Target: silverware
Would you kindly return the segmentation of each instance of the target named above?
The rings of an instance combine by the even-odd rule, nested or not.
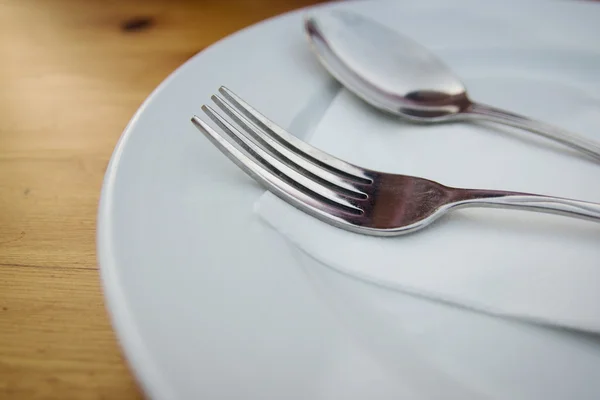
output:
[[[445,64],[421,45],[374,21],[353,13],[338,10],[307,17],[305,21],[305,28],[313,51],[329,73],[358,96],[375,107],[413,121],[430,123],[463,120],[485,120],[527,130],[571,147],[600,161],[600,143],[591,140],[551,125],[493,107],[471,101],[463,84]]]
[[[202,110],[224,133],[220,133],[197,116],[192,117],[192,123],[222,152],[264,187],[295,207],[325,222],[350,231],[371,235],[386,236],[400,235],[422,229],[447,212],[458,208],[469,207],[501,207],[550,213],[582,218],[600,222],[600,204],[533,194],[491,190],[474,190],[447,187],[427,179],[370,170],[353,165],[317,149],[295,137],[261,114],[238,96],[222,86],[219,91],[222,95],[211,96],[214,103],[242,129],[237,128],[226,118],[209,106],[203,105]]]

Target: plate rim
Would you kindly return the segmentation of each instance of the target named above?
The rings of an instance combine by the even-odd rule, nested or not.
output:
[[[150,395],[163,399],[175,398],[173,391],[157,371],[142,340],[138,328],[134,322],[126,300],[117,270],[118,264],[113,258],[114,252],[110,241],[111,223],[110,215],[113,205],[113,192],[116,178],[124,149],[140,117],[159,94],[179,75],[205,53],[252,30],[260,29],[279,19],[319,8],[336,7],[338,2],[322,3],[295,9],[272,16],[237,30],[219,39],[195,54],[172,71],[146,96],[126,125],[114,147],[104,174],[96,214],[96,260],[99,267],[100,284],[107,314],[116,339],[126,364],[145,395]],[[367,0],[350,0],[354,3],[363,2]]]

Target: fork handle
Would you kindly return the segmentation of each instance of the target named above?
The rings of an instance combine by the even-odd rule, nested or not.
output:
[[[452,205],[460,207],[471,206],[509,208],[541,212],[579,218],[593,221],[600,222],[600,204],[589,202],[557,197],[523,193],[482,190],[458,189],[455,199]]]
[[[553,140],[577,150],[599,161],[600,161],[600,143],[578,135],[572,132],[507,111],[480,103],[472,103],[469,108],[465,111],[465,115],[475,119],[485,120],[527,130]]]

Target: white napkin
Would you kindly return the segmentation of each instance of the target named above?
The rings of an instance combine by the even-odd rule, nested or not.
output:
[[[390,238],[369,237],[335,228],[303,213],[267,192],[256,203],[256,212],[269,224],[311,257],[335,269],[381,285],[491,313],[591,331],[600,332],[600,224],[565,217],[521,211],[488,209],[467,209],[453,212],[421,232]],[[511,190],[555,195],[600,202],[600,166],[532,134],[491,126],[460,123],[450,125],[420,126],[403,122],[374,110],[342,88],[309,141],[312,145],[363,167],[424,177],[452,186]],[[577,88],[536,80],[531,77],[501,76],[493,78],[472,78],[467,82],[472,97],[565,127],[600,140],[600,101]]]

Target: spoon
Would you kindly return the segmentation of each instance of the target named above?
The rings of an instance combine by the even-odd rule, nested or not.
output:
[[[464,85],[443,62],[418,43],[372,20],[354,13],[338,10],[306,17],[305,28],[313,51],[324,66],[338,81],[363,100],[375,107],[415,122],[443,122],[465,120],[484,120],[524,129],[556,141],[586,154],[600,161],[600,144],[560,128],[519,115],[470,100]]]

